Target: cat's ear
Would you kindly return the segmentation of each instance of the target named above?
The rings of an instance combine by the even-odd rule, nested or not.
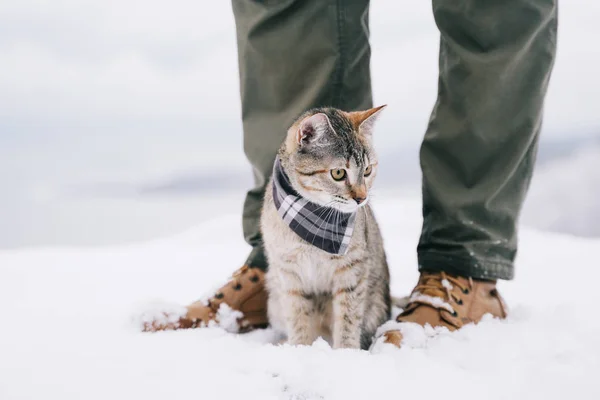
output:
[[[384,105],[363,111],[353,112],[349,113],[351,120],[355,127],[360,133],[362,135],[368,136],[372,134],[373,125],[378,118],[381,112],[388,105]]]
[[[330,127],[330,122],[327,116],[323,113],[317,113],[301,121],[297,130],[295,137],[297,144],[302,147],[316,142],[320,140]]]

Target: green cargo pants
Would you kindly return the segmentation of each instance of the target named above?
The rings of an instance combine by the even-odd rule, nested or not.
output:
[[[441,34],[438,95],[421,148],[423,207],[423,227],[418,246],[419,269],[446,272],[483,279],[512,279],[514,272],[513,263],[517,248],[517,221],[532,175],[541,123],[543,103],[556,52],[557,0],[451,1],[433,0],[434,17]],[[254,247],[246,263],[264,269],[267,265],[261,243],[259,220],[263,194],[276,153],[292,121],[308,108],[330,105],[347,111],[372,107],[368,11],[369,0],[284,0],[276,1],[232,0],[236,20],[245,153],[253,167],[255,186],[247,194],[243,212],[243,225],[246,241]]]

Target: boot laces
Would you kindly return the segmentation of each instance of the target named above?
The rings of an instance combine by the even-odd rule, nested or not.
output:
[[[420,283],[417,285],[413,291],[413,295],[418,294],[435,298],[439,298],[446,302],[453,300],[459,304],[461,304],[462,300],[456,293],[452,292],[453,286],[459,287],[463,294],[468,294],[473,287],[472,277],[468,279],[468,287],[464,284],[456,277],[448,275],[444,272],[438,273],[423,273]]]
[[[236,290],[241,290],[242,286],[240,281],[241,277],[245,275],[250,269],[249,265],[244,265],[244,266],[235,271],[232,275],[228,283]],[[209,306],[216,312],[220,304],[210,300],[220,300],[224,298],[222,291],[217,291],[213,297],[207,301]],[[250,278],[253,283],[258,281],[253,279],[257,276]]]

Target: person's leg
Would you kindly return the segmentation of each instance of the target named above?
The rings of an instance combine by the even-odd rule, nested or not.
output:
[[[447,1],[433,0],[434,17],[441,33],[438,96],[421,149],[421,164],[423,176],[423,227],[418,249],[420,270],[443,271],[464,276],[483,279],[512,279],[514,274],[513,263],[517,248],[517,221],[532,175],[542,117],[542,108],[555,56],[557,24],[557,0],[509,0],[498,2],[483,2],[475,0]]]
[[[287,0],[273,1],[233,0],[233,9],[236,22],[245,153],[253,168],[255,186],[247,194],[243,212],[243,227],[246,240],[253,248],[244,266],[206,302],[199,301],[189,305],[181,315],[167,315],[144,324],[144,330],[151,331],[205,326],[210,320],[218,320],[218,310],[222,302],[245,315],[238,320],[241,330],[248,330],[268,324],[266,309],[267,297],[264,285],[264,274],[267,264],[262,248],[259,222],[264,190],[277,152],[291,123],[306,110],[316,107],[331,106],[348,111],[368,109],[372,107],[370,72],[370,53],[368,23],[368,0],[349,1],[335,0]]]
[[[272,172],[273,161],[291,123],[306,110],[316,107],[331,106],[349,111],[372,108],[370,72],[370,53],[368,23],[368,0],[353,1],[327,0],[286,0],[274,2],[265,2],[246,0],[233,0],[233,8],[236,22],[245,153],[253,168],[255,186],[247,194],[243,211],[243,227],[245,239],[254,248],[245,264],[265,269],[267,265],[262,248],[259,221],[265,185]]]
[[[532,175],[542,118],[542,108],[555,56],[557,27],[557,0],[509,0],[494,2],[474,0],[441,1],[433,0],[434,17],[441,34],[438,96],[421,149],[421,163],[423,178],[423,226],[418,248],[419,269],[421,277],[408,306],[397,321],[423,324],[442,325],[454,330],[469,322],[478,322],[485,312],[503,318],[507,313],[495,287],[495,279],[513,279],[514,271],[513,263],[517,248],[517,221]],[[386,333],[386,341],[399,345],[402,336],[396,330]]]

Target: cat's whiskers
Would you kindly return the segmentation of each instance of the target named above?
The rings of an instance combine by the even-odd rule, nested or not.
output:
[[[338,210],[336,210],[335,218],[336,222],[335,226],[336,234],[336,239],[338,239],[340,235],[339,228],[339,221],[341,217],[341,212]]]
[[[321,217],[326,211],[330,209],[330,207],[334,201],[331,201],[321,206],[314,210],[315,213],[320,211],[320,214],[319,212],[318,217]],[[306,216],[302,216],[302,218],[299,222],[300,224],[306,220],[307,220],[307,217]]]
[[[327,219],[329,215],[331,215],[332,210],[334,210],[334,208],[329,208],[327,209],[328,213],[325,216],[325,218],[323,218],[319,227],[319,231],[320,231],[323,224],[327,222]],[[315,235],[311,241],[311,245],[314,244],[314,241],[317,236]],[[323,239],[322,245],[324,244],[324,240]],[[318,215],[321,217],[322,213]]]
[[[320,231],[322,226],[324,222],[325,223],[327,222],[330,215],[334,212],[335,208],[331,208],[330,211],[330,213],[328,213],[326,218],[322,221],[321,226],[319,228]],[[322,246],[324,246],[324,242],[325,238],[323,237],[326,235],[324,235],[321,237],[322,241]]]
[[[331,215],[333,216],[333,221],[334,229],[331,230],[331,235],[332,241],[335,241],[336,234],[337,224],[336,216],[338,211],[337,208],[332,208],[333,211]]]
[[[366,221],[368,217],[366,207],[362,207],[364,213],[364,217]]]
[[[322,221],[319,227],[320,232],[321,228],[326,221],[327,223],[327,218],[328,216],[334,208],[330,207],[322,206],[315,210],[316,211],[320,210],[320,209],[324,208],[324,210],[319,213],[318,216],[320,218],[324,215],[322,214],[327,213],[324,218],[322,218]],[[311,241],[311,245],[313,245],[314,241],[317,236],[315,235]],[[334,202],[329,202],[328,205],[330,205]],[[325,244],[323,240],[322,245]]]

